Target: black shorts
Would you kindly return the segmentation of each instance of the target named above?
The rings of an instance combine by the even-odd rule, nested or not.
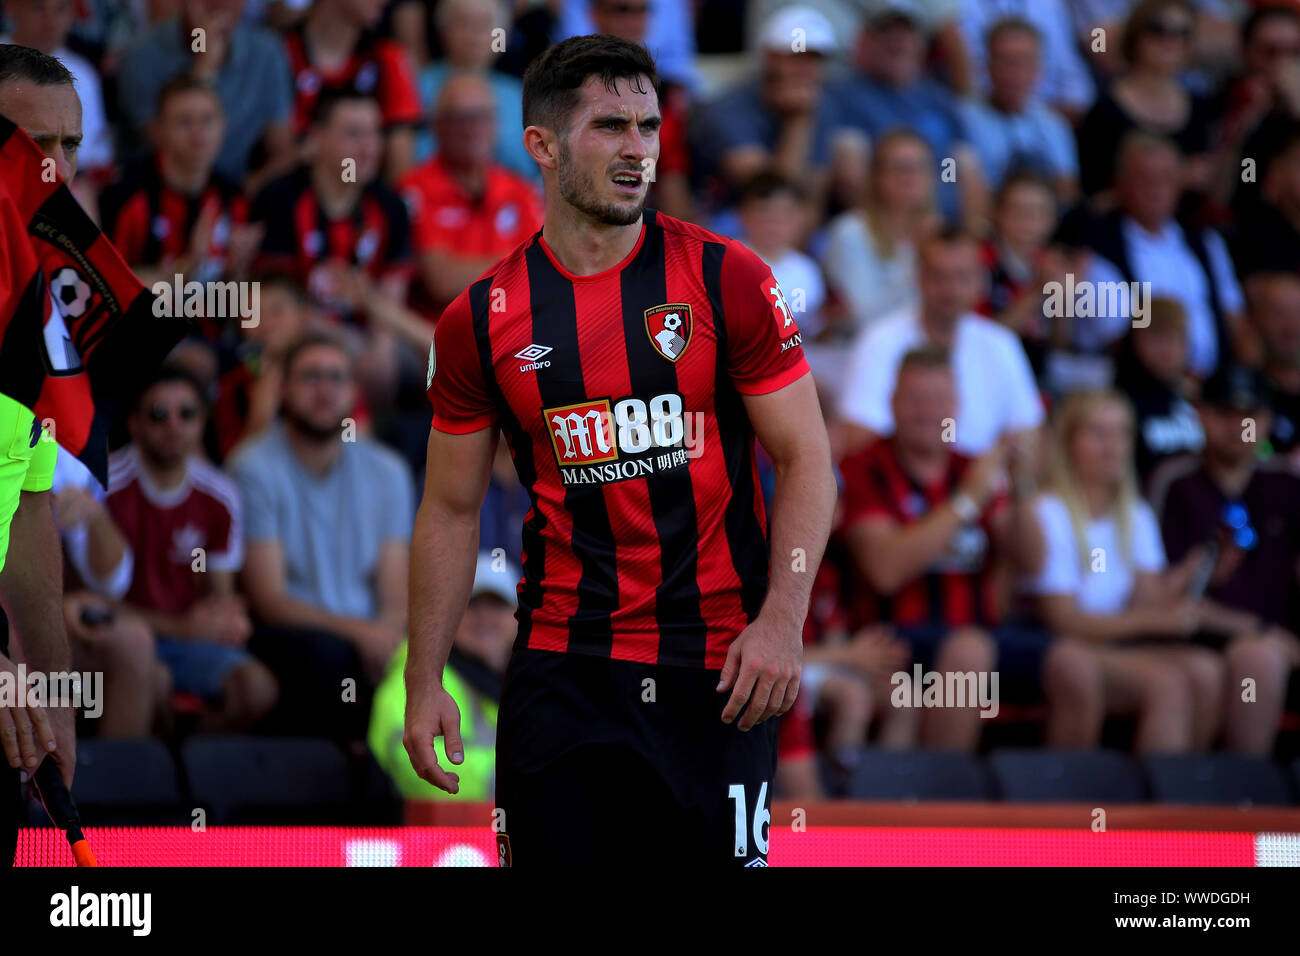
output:
[[[497,729],[496,795],[499,861],[514,866],[589,866],[766,865],[773,781],[777,762],[777,720],[767,720],[745,733],[719,719],[730,695],[715,691],[720,671],[644,663],[521,648],[513,653],[504,682]]]

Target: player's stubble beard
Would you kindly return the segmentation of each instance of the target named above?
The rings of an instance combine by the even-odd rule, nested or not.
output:
[[[558,181],[561,197],[570,205],[596,223],[612,226],[626,226],[634,224],[641,216],[646,203],[647,193],[643,192],[639,200],[629,205],[600,201],[597,197],[597,188],[593,177],[582,177],[566,140],[561,139],[559,144]]]

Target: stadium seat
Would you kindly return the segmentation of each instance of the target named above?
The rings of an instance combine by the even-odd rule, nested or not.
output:
[[[851,799],[912,801],[939,800],[985,801],[992,798],[992,790],[985,771],[976,757],[967,754],[939,751],[902,752],[867,748],[861,752],[861,762],[848,782],[846,797]]]
[[[1102,801],[1117,803],[1145,802],[1148,798],[1140,766],[1132,757],[1114,750],[1078,751],[1008,748],[992,752],[988,759],[1000,797],[1007,801],[1068,803]]]
[[[190,737],[181,750],[182,761],[195,801],[209,812],[208,825],[341,825],[353,822],[351,811],[351,775],[345,755],[332,741],[312,738],[272,738],[215,735]]]
[[[1281,766],[1266,758],[1231,754],[1150,755],[1142,761],[1154,800],[1162,802],[1184,804],[1289,805],[1294,802],[1294,793]]]
[[[76,773],[72,790],[83,824],[93,826],[189,825],[190,809],[182,797],[172,756],[161,742],[152,738],[124,739],[92,739],[78,741]],[[39,803],[33,800],[29,808],[29,822],[35,825],[48,825],[49,821]]]

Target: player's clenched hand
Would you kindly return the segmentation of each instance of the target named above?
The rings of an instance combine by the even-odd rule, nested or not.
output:
[[[720,717],[724,723],[731,723],[744,707],[746,712],[737,727],[746,732],[764,719],[785,713],[793,704],[798,692],[802,659],[802,638],[797,628],[765,618],[760,615],[734,641],[728,651],[717,690],[722,693],[731,688],[731,696]]]
[[[456,701],[440,686],[434,685],[425,690],[413,692],[408,688],[405,716],[404,744],[414,769],[421,778],[450,794],[458,793],[459,775],[439,767],[433,739],[443,736],[445,753],[453,764],[463,763],[463,745],[460,732],[460,714]]]

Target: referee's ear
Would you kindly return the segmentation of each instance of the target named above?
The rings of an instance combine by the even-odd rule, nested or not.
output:
[[[523,144],[530,155],[543,170],[556,170],[558,165],[558,138],[554,131],[535,125],[530,125],[523,132]]]

